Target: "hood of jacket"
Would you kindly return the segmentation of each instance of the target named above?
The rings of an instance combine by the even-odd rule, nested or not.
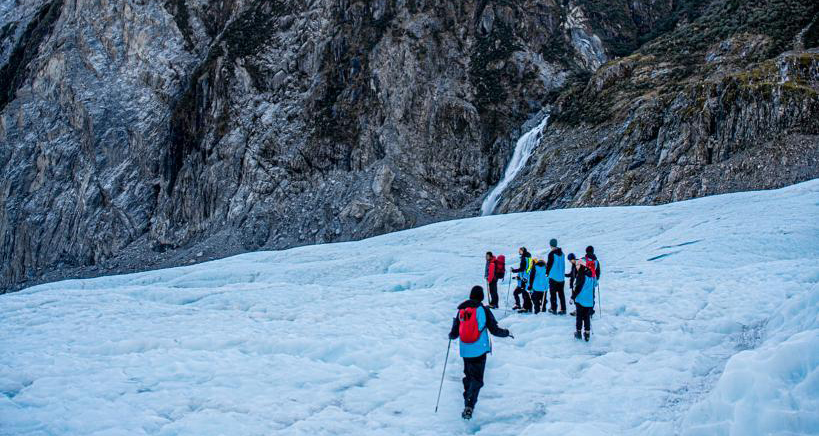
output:
[[[472,307],[481,307],[483,302],[479,301],[470,299],[461,303],[458,307],[459,311],[461,309]]]

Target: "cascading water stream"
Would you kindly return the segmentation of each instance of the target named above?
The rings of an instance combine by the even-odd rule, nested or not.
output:
[[[487,196],[484,201],[481,208],[481,216],[491,215],[497,206],[503,192],[509,184],[524,167],[539,141],[541,132],[547,124],[549,117],[548,112],[536,127],[533,128],[520,137],[517,142],[511,159],[508,164],[503,177]]]

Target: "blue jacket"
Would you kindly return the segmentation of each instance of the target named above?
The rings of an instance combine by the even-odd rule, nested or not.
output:
[[[529,289],[539,292],[545,292],[548,288],[548,276],[546,272],[547,268],[545,264],[540,260],[532,269],[532,278],[530,281]]]
[[[549,253],[546,268],[549,279],[559,282],[565,282],[565,259],[561,248],[558,247]]]
[[[509,336],[508,330],[499,327],[495,318],[491,311],[483,306],[481,302],[474,300],[466,300],[458,306],[459,310],[469,307],[473,307],[478,308],[477,315],[478,327],[481,333],[477,341],[470,343],[466,343],[460,340],[460,351],[461,357],[467,358],[478,357],[491,352],[491,343],[488,333],[498,337],[505,337]],[[459,337],[460,320],[456,314],[449,336],[451,340]]]
[[[594,307],[594,289],[597,283],[597,279],[593,277],[590,270],[584,267],[580,267],[578,272],[571,298],[575,301],[576,304],[589,308]]]
[[[526,252],[520,256],[520,263],[518,268],[512,270],[512,272],[518,274],[518,286],[522,288],[524,287],[524,283],[528,282],[529,276],[529,261],[532,255],[528,252]]]

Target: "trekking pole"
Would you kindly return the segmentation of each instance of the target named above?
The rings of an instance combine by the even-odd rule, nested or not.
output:
[[[596,288],[597,286],[598,298],[598,307],[600,311],[600,319],[602,319],[602,302],[600,289],[599,284],[599,282],[598,281]]]
[[[435,413],[437,413],[438,408],[442,389],[442,385],[444,380],[444,377],[451,345],[452,340],[448,340],[448,346],[443,370],[437,398],[436,403],[435,409]]]
[[[511,267],[510,269],[510,280],[509,280],[507,292],[505,301],[505,305],[504,316],[506,316],[508,311],[509,295],[511,288],[512,279],[511,274]]]

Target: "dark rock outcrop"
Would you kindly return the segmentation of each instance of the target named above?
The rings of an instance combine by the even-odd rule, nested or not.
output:
[[[554,120],[529,166],[504,196],[499,209],[507,211],[589,204],[653,203],[730,190],[778,186],[816,176],[816,89],[815,20],[815,6],[809,1],[762,2],[760,20],[783,11],[798,18],[772,28],[744,22],[728,28],[714,19],[731,0],[649,1],[328,0],[193,1],[75,3],[56,0],[4,4],[0,10],[0,164],[2,168],[0,223],[0,288],[7,290],[44,280],[174,265],[250,250],[354,239],[476,213],[481,197],[499,180],[521,125],[543,107],[552,104]]]
[[[815,39],[805,44],[804,37],[816,24],[816,3],[780,2],[746,3],[714,2],[695,20],[647,44],[634,54],[605,63],[587,82],[563,94],[556,105],[551,124],[526,172],[520,175],[497,210],[512,211],[599,205],[654,204],[734,191],[777,188],[819,176],[819,48]]]

